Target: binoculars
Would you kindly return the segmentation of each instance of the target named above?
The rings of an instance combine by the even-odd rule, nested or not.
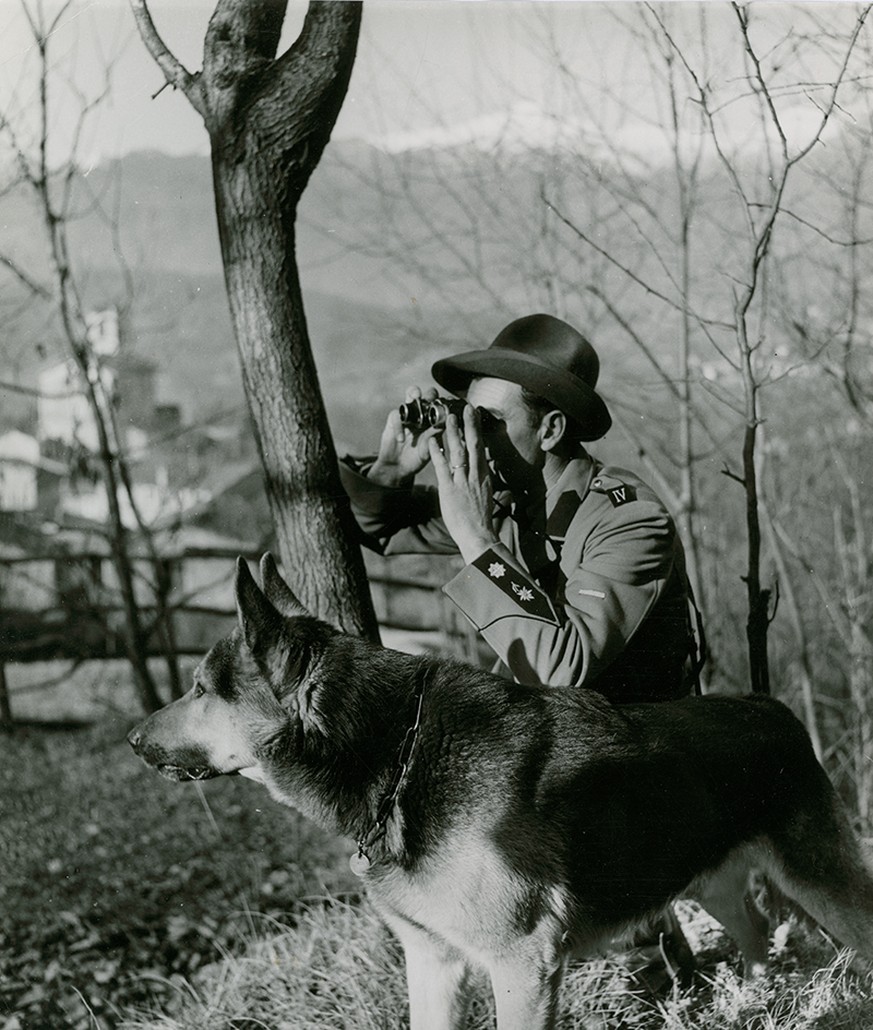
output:
[[[460,419],[466,403],[461,399],[439,397],[432,400],[417,399],[400,405],[399,409],[401,424],[408,428],[421,431],[431,428],[439,428],[445,425],[448,415],[453,413]]]

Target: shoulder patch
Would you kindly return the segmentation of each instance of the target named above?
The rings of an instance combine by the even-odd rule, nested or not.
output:
[[[635,485],[623,481],[605,473],[601,473],[592,480],[591,488],[594,492],[606,495],[615,508],[637,499],[637,489]]]
[[[620,484],[622,485],[607,490],[606,493],[611,502],[614,507],[618,507],[636,499],[637,495],[635,487],[627,484]]]

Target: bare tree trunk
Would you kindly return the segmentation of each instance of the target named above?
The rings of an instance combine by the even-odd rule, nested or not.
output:
[[[155,581],[150,586],[155,604],[156,616],[151,631],[157,630],[160,637],[166,666],[171,698],[180,698],[184,693],[179,669],[177,641],[169,597],[171,588],[170,578],[166,564],[160,559],[151,528],[143,519],[134,494],[134,486],[126,458],[122,452],[120,435],[112,404],[110,404],[107,413],[108,427],[111,431],[117,462],[118,476],[136,521],[140,536],[148,553]],[[147,643],[149,632],[140,631],[140,636]]]
[[[817,711],[813,680],[813,667],[810,651],[810,636],[805,626],[792,574],[785,559],[784,548],[787,542],[781,539],[766,501],[762,500],[761,509],[768,538],[769,548],[774,557],[796,644],[799,684],[805,724],[811,739],[816,756],[821,761],[824,756],[824,750]],[[788,543],[792,554],[797,555],[797,548]]]
[[[129,549],[129,535],[124,523],[118,498],[119,483],[114,452],[101,399],[91,378],[87,355],[75,341],[75,328],[68,305],[62,293],[62,311],[66,333],[84,381],[98,434],[100,461],[109,510],[108,536],[112,561],[119,583],[124,613],[124,639],[125,654],[133,672],[137,692],[146,711],[156,711],[163,703],[148,665],[147,644],[135,591],[133,565]]]
[[[38,138],[33,162],[21,147],[11,125],[4,123],[23,180],[34,194],[45,227],[54,289],[45,291],[52,301],[60,318],[66,346],[78,370],[97,434],[98,457],[105,486],[109,513],[108,534],[112,558],[119,584],[125,618],[124,644],[138,693],[145,709],[150,711],[160,707],[162,703],[149,669],[141,618],[134,587],[133,564],[118,498],[120,454],[112,430],[111,401],[107,394],[98,363],[91,350],[79,292],[70,257],[68,229],[72,217],[70,207],[71,185],[78,170],[76,160],[78,137],[74,138],[69,154],[58,170],[53,170],[48,156],[52,122],[49,100],[50,73],[49,47],[56,21],[46,23],[41,5],[24,6],[39,59],[38,100]],[[82,118],[90,106],[82,99]]]
[[[768,651],[768,633],[770,617],[770,591],[761,587],[760,573],[761,540],[757,472],[755,460],[758,423],[756,398],[758,385],[751,374],[747,380],[747,417],[742,454],[747,536],[747,572],[743,579],[746,585],[748,606],[746,630],[751,688],[753,692],[770,693]],[[742,352],[748,356],[747,349]]]
[[[183,696],[185,689],[182,684],[178,658],[179,651],[170,597],[172,590],[171,565],[156,557],[153,562],[153,570],[155,578],[154,589],[157,611],[158,628],[161,636],[168,676],[171,698],[177,698]]]
[[[0,732],[12,733],[14,729],[14,721],[10,702],[4,662],[0,658]]]
[[[337,463],[310,346],[294,255],[293,225],[284,222],[281,208],[289,202],[278,196],[281,172],[259,154],[256,162],[240,165],[222,159],[218,147],[212,150],[216,198],[228,294],[249,404],[253,416],[281,558],[295,590],[311,610],[358,633],[374,633],[375,625],[353,602],[361,590],[362,562],[348,508],[336,502],[342,495],[337,472]],[[355,374],[351,348],[349,374]]]
[[[215,200],[228,295],[246,391],[256,430],[281,560],[296,593],[312,611],[352,632],[377,637],[377,626],[353,520],[339,481],[337,463],[312,356],[296,264],[295,223],[298,201],[327,143],[346,92],[355,55],[362,5],[332,0],[310,4],[300,37],[286,53],[276,56],[286,5],[285,1],[219,0],[206,32],[203,73],[189,74],[165,47],[151,20],[145,0],[130,0],[144,41],[170,83],[180,88],[203,118],[211,139]],[[350,341],[350,374],[354,374],[354,341]]]
[[[859,624],[858,619],[853,619],[851,627],[849,690],[855,712],[855,745],[853,749],[854,769],[854,778],[859,816],[865,828],[869,828],[873,801],[873,770],[870,765],[873,752],[873,706],[870,695],[873,682],[873,652],[867,627]]]

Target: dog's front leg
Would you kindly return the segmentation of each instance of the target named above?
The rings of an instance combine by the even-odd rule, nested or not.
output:
[[[561,959],[536,955],[524,954],[512,959],[502,959],[489,966],[497,1016],[497,1030],[551,1030],[555,1025],[559,990],[564,970],[564,963]]]
[[[462,1030],[466,1023],[470,969],[463,955],[446,942],[401,918],[391,917],[386,920],[397,935],[404,947],[410,1014],[410,1030]]]

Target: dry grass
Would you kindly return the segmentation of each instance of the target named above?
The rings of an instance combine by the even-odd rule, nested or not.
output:
[[[179,983],[176,1003],[163,1014],[134,1014],[121,1024],[123,1030],[379,1030],[399,1030],[407,1026],[404,973],[399,948],[367,904],[354,905],[333,899],[306,907],[294,929],[267,924],[249,942],[244,954],[210,966],[192,982]],[[837,952],[821,935],[792,924],[786,943],[784,933],[769,976],[753,982],[742,981],[733,965],[733,953],[717,931],[707,927],[697,943],[702,966],[697,985],[688,991],[656,994],[641,989],[619,956],[581,964],[570,969],[562,993],[559,1030],[787,1030],[869,1030],[873,1023],[873,981],[850,972],[847,955]],[[493,1005],[482,980],[469,1019],[470,1030],[493,1028]]]

